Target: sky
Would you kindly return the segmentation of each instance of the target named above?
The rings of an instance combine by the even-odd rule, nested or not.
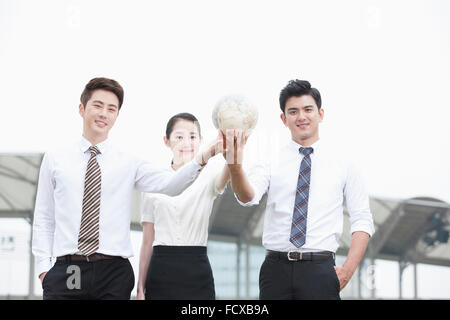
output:
[[[288,130],[281,124],[278,98],[280,90],[291,78],[307,79],[321,92],[325,117],[320,129],[321,140],[354,158],[365,175],[370,195],[393,198],[428,196],[450,202],[450,128],[448,124],[450,97],[447,92],[450,85],[450,3],[446,1],[287,1],[173,1],[158,2],[137,1],[19,1],[1,0],[0,5],[0,67],[1,109],[4,115],[0,118],[1,152],[43,152],[79,138],[83,126],[78,111],[79,97],[86,83],[93,77],[104,76],[118,80],[125,88],[125,100],[117,122],[110,135],[116,146],[129,149],[159,166],[166,166],[170,155],[162,140],[167,120],[175,113],[187,111],[197,116],[203,127],[205,142],[216,136],[210,115],[214,104],[224,95],[238,93],[246,95],[259,110],[260,117],[254,136],[249,141],[249,148],[264,155],[264,146],[277,147],[289,138]]]
[[[450,202],[450,127],[447,122],[450,112],[450,2],[446,0],[418,1],[332,0],[310,1],[235,1],[194,0],[186,1],[62,1],[0,0],[0,138],[0,152],[43,152],[76,140],[81,136],[82,124],[78,111],[79,98],[85,84],[93,77],[104,76],[118,80],[126,90],[124,104],[110,137],[116,146],[149,160],[157,166],[166,167],[171,155],[162,140],[167,120],[178,112],[191,112],[199,119],[206,143],[216,135],[211,118],[212,108],[223,95],[244,94],[259,110],[258,124],[248,143],[245,162],[254,163],[289,140],[289,133],[280,120],[278,98],[280,90],[291,79],[306,79],[321,92],[325,116],[319,130],[323,143],[351,157],[363,173],[371,196],[400,199],[426,196]]]

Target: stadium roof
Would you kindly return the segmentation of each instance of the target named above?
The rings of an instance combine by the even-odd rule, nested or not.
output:
[[[388,199],[376,197],[370,197],[370,205],[373,215],[376,231],[369,243],[366,257],[446,266],[450,266],[450,244],[448,240],[448,232],[450,228],[450,205],[438,199],[428,198],[398,199]],[[32,154],[0,153],[0,217],[20,217],[32,221],[39,169],[43,154]],[[260,205],[252,207],[242,207],[236,201],[229,185],[224,194],[215,201],[210,223],[210,239],[261,245],[266,196],[262,200]],[[348,213],[344,214],[344,228],[339,247],[338,254],[346,254],[350,246],[351,239]],[[140,230],[140,194],[136,191],[133,196],[131,229]]]

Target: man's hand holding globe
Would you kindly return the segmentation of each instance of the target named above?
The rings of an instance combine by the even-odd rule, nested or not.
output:
[[[252,130],[256,125],[258,117],[258,111],[245,97],[238,95],[229,95],[231,96],[226,96],[219,100],[212,112],[212,119],[215,126],[219,131],[222,136],[223,149],[222,151],[223,155],[231,169],[234,166],[239,166],[242,164],[243,154],[243,149]]]

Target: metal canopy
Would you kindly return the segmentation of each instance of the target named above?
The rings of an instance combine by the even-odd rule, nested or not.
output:
[[[24,154],[0,153],[0,217],[19,217],[31,219],[33,210],[40,165],[43,154]]]
[[[218,236],[230,236],[238,238],[245,237],[245,239],[249,241],[254,240],[254,238],[260,238],[260,234],[253,236],[254,228],[261,217],[265,207],[266,197],[262,198],[261,205],[249,207],[244,207],[238,204],[229,184],[224,193],[214,204],[210,224],[210,234]],[[253,229],[249,227],[253,225]]]
[[[437,199],[428,198],[400,199],[391,199],[376,197],[370,197],[370,203],[376,231],[369,243],[366,258],[374,259],[378,258],[399,261],[405,261],[445,266],[450,266],[450,244],[437,241],[430,245],[431,241],[436,238],[439,231],[443,234],[450,229],[450,205]],[[0,217],[16,217],[25,218],[31,222],[34,206],[39,169],[43,154],[22,154],[0,153]],[[223,195],[216,199],[210,221],[210,239],[215,240],[241,242],[257,245],[261,245],[266,197],[265,195],[258,206],[248,207],[239,206],[229,185]],[[344,228],[340,243],[338,254],[346,255],[351,244],[350,226],[347,212],[344,213]],[[133,196],[131,226],[132,230],[141,230],[140,221],[140,193],[135,191]],[[428,236],[428,244],[424,239]]]
[[[369,248],[369,254],[372,258],[379,256],[397,257],[397,260],[415,263],[421,263],[450,266],[450,246],[448,242],[448,232],[450,228],[450,205],[437,199],[421,197],[400,201],[396,207],[374,235]]]

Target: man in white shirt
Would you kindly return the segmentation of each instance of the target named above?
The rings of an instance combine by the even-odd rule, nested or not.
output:
[[[369,198],[360,174],[352,163],[345,158],[345,149],[338,153],[326,149],[319,139],[319,124],[324,117],[319,90],[311,87],[309,81],[293,80],[280,92],[281,121],[291,131],[291,140],[279,153],[279,160],[271,163],[261,163],[249,170],[248,175],[243,171],[241,163],[243,148],[245,144],[245,134],[239,130],[231,130],[226,132],[226,142],[228,146],[234,145],[234,161],[227,160],[231,175],[231,184],[238,202],[245,207],[258,204],[264,193],[268,192],[262,243],[267,250],[266,258],[260,270],[260,299],[341,299],[339,294],[349,281],[365,252],[369,238],[374,232],[373,221],[369,206]],[[334,258],[343,227],[343,211],[345,201],[350,217],[352,240],[348,255],[342,267],[336,267]]]
[[[86,86],[81,96],[79,112],[83,120],[83,133],[80,141],[74,144],[68,144],[59,150],[45,153],[40,170],[33,224],[32,250],[36,261],[36,269],[42,282],[44,299],[129,299],[134,285],[134,273],[128,258],[133,255],[130,234],[130,223],[131,203],[133,188],[146,192],[157,192],[173,195],[179,194],[194,181],[210,156],[215,154],[215,146],[199,154],[198,157],[175,172],[154,168],[148,163],[115,149],[108,139],[108,134],[116,120],[123,102],[123,88],[115,80],[104,78],[94,78]],[[52,257],[57,257],[56,262],[52,268]]]

